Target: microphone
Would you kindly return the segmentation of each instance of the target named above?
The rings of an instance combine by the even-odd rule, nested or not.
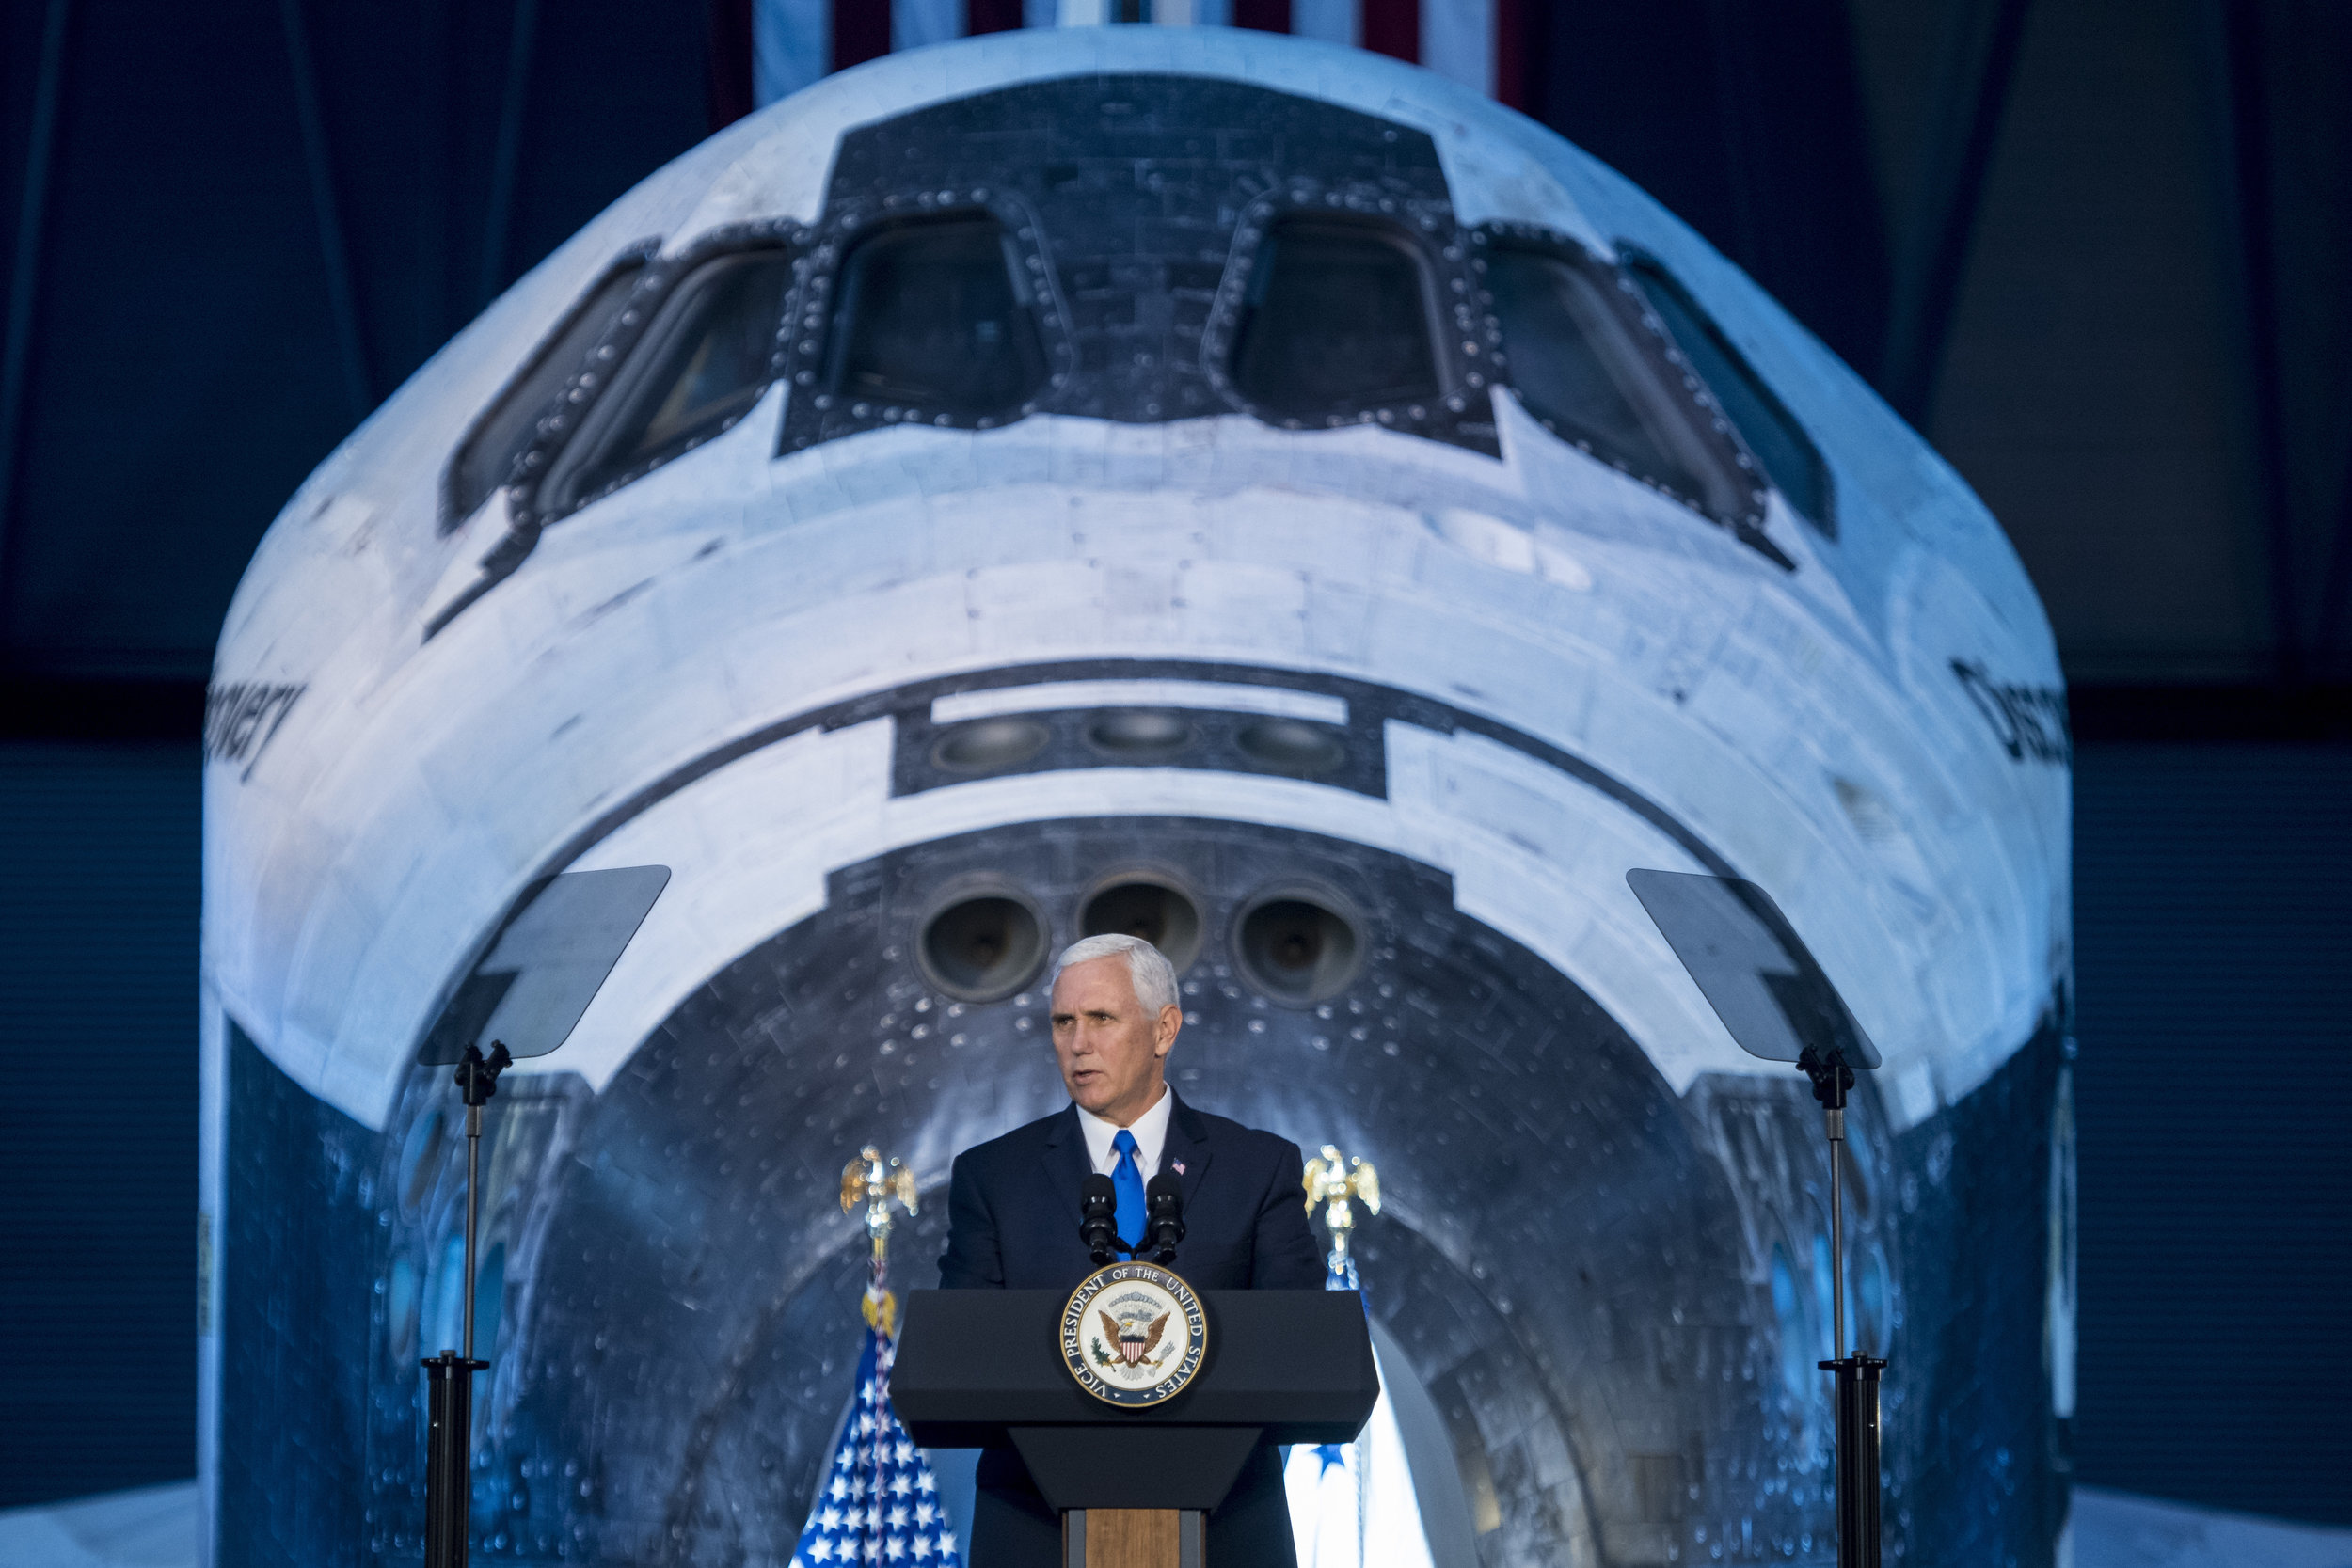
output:
[[[1147,1186],[1146,1196],[1147,1213],[1146,1244],[1152,1252],[1155,1261],[1163,1265],[1173,1264],[1178,1244],[1184,1240],[1186,1228],[1182,1216],[1183,1197],[1181,1186],[1176,1176],[1163,1173],[1154,1177]]]
[[[1116,1191],[1110,1177],[1096,1172],[1086,1177],[1081,1185],[1080,1195],[1083,1217],[1079,1235],[1089,1248],[1091,1260],[1098,1266],[1109,1264],[1120,1243],[1116,1228]]]

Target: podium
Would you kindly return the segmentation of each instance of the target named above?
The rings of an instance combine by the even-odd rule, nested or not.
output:
[[[1350,1291],[1203,1291],[1199,1293],[1208,1326],[1206,1354],[1189,1385],[1159,1404],[1136,1409],[1105,1402],[1084,1390],[1062,1362],[1057,1341],[1066,1291],[975,1290],[910,1291],[890,1385],[892,1404],[915,1443],[930,1448],[1010,1447],[1019,1452],[1044,1500],[1063,1517],[1063,1568],[1201,1568],[1207,1514],[1223,1501],[1257,1444],[1344,1444],[1359,1436],[1376,1402],[1380,1386],[1359,1293]]]

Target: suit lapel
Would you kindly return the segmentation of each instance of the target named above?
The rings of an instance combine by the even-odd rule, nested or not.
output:
[[[1094,1171],[1073,1103],[1053,1119],[1042,1150],[1042,1163],[1049,1187],[1057,1193],[1074,1227],[1084,1220],[1080,1191],[1084,1179]]]
[[[1074,1226],[1084,1220],[1079,1188],[1094,1168],[1079,1123],[1076,1108],[1073,1105],[1052,1119],[1041,1152],[1041,1164],[1048,1185],[1056,1192]],[[1173,1102],[1159,1168],[1178,1177],[1185,1212],[1189,1214],[1215,1149],[1204,1119],[1168,1087]]]
[[[1180,1098],[1170,1086],[1168,1093],[1174,1098],[1161,1161],[1161,1170],[1176,1175],[1184,1199],[1184,1212],[1189,1215],[1202,1179],[1212,1159],[1213,1147],[1204,1119]]]

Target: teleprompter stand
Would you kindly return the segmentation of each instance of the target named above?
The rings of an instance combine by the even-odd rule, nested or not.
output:
[[[1806,1075],[1824,1112],[1829,1158],[1834,1358],[1818,1365],[1835,1374],[1836,1472],[1839,1568],[1881,1568],[1880,1379],[1887,1361],[1846,1350],[1841,1191],[1847,1099],[1858,1069],[1876,1069],[1881,1058],[1790,924],[1760,886],[1732,878],[1639,869],[1629,872],[1627,881],[1737,1043],[1752,1056],[1794,1064]]]
[[[1018,1451],[1043,1498],[1064,1520],[1064,1568],[1202,1568],[1207,1515],[1223,1502],[1258,1443],[1346,1443],[1359,1436],[1378,1398],[1379,1385],[1359,1295],[1352,1291],[1208,1291],[1200,1292],[1211,1349],[1192,1385],[1161,1404],[1136,1410],[1103,1402],[1082,1389],[1060,1361],[1058,1330],[1066,1291],[975,1290],[911,1291],[890,1385],[891,1402],[915,1442],[930,1448],[1010,1447]]]
[[[469,1468],[471,1445],[472,1374],[489,1364],[474,1357],[477,1210],[482,1107],[495,1093],[496,1078],[514,1060],[503,1043],[495,1042],[487,1059],[469,1043],[454,1075],[466,1109],[467,1165],[463,1261],[462,1351],[447,1349],[422,1362],[428,1381],[426,1568],[464,1568],[469,1555]]]
[[[1798,1060],[1824,1111],[1830,1159],[1831,1240],[1833,1285],[1833,1359],[1817,1364],[1836,1374],[1836,1496],[1840,1568],[1879,1568],[1881,1558],[1880,1378],[1888,1362],[1857,1352],[1849,1357],[1845,1348],[1845,1292],[1843,1289],[1841,1172],[1844,1157],[1846,1096],[1854,1084],[1854,1073],[1837,1048],[1823,1054],[1809,1046]]]
[[[538,885],[516,909],[424,1045],[419,1055],[424,1065],[455,1065],[453,1077],[466,1111],[467,1166],[465,1185],[461,1345],[421,1361],[428,1386],[425,1568],[466,1568],[469,1559],[473,1374],[490,1364],[475,1357],[476,1271],[480,1149],[484,1105],[495,1095],[498,1077],[518,1058],[548,1054],[566,1040],[669,879],[669,869],[657,865],[561,874]],[[477,1042],[493,1038],[486,1058]]]

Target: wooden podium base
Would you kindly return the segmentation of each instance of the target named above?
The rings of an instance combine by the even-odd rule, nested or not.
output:
[[[1205,1513],[1198,1509],[1095,1509],[1069,1510],[1063,1513],[1064,1568],[1204,1568]]]

